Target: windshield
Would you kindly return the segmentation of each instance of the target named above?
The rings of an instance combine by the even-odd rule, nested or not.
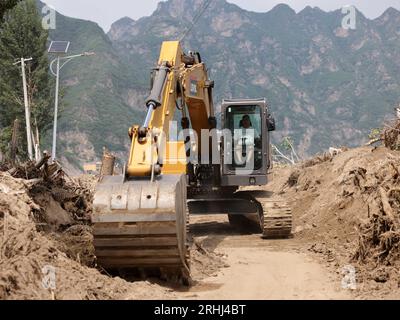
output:
[[[262,167],[262,157],[261,110],[260,106],[254,105],[250,105],[248,106],[231,106],[226,109],[226,129],[230,130],[233,136],[232,144],[230,146],[233,157],[232,158],[232,163],[228,164],[230,170],[260,170]]]

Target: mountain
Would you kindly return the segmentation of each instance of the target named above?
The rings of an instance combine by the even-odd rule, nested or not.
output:
[[[357,30],[342,30],[341,23],[344,16],[339,10],[327,13],[317,8],[308,7],[297,14],[288,5],[279,5],[267,13],[248,12],[223,0],[214,0],[196,26],[184,42],[184,46],[201,52],[211,71],[211,75],[216,82],[216,102],[225,97],[261,97],[266,96],[280,124],[280,135],[291,135],[303,154],[314,153],[333,145],[356,145],[366,138],[371,128],[380,126],[386,115],[390,114],[400,95],[399,79],[400,57],[399,45],[400,29],[400,13],[394,9],[388,9],[379,19],[369,20],[357,11]],[[112,26],[109,36],[120,55],[133,67],[151,65],[156,59],[161,41],[178,38],[189,25],[203,1],[172,0],[160,3],[152,16],[133,21],[118,21]]]
[[[100,27],[94,22],[72,18],[56,13],[56,30],[50,30],[49,40],[69,40],[71,44],[68,55],[79,54],[83,52],[95,52],[95,56],[75,58],[63,67],[60,73],[63,96],[63,107],[59,118],[57,153],[63,162],[78,169],[82,169],[82,163],[96,160],[101,155],[103,146],[108,147],[118,154],[125,154],[129,141],[127,132],[132,123],[141,116],[138,112],[129,106],[125,101],[124,95],[126,91],[126,87],[130,88],[134,83],[108,37]],[[51,148],[51,144],[47,143],[46,147]],[[44,5],[39,2],[39,8]]]
[[[301,154],[309,155],[335,145],[357,145],[366,139],[371,128],[380,127],[385,119],[393,114],[393,107],[400,99],[400,12],[390,7],[380,18],[369,20],[358,10],[356,30],[346,30],[341,27],[344,15],[339,11],[325,12],[317,8],[308,7],[298,13],[286,5],[278,5],[269,12],[261,13],[250,12],[223,0],[214,0],[183,41],[184,49],[199,51],[210,70],[211,79],[215,80],[215,99],[217,103],[223,98],[266,97],[277,120],[278,131],[274,136],[275,142],[288,135],[292,137]],[[55,39],[71,39],[75,52],[96,51],[96,56],[74,60],[63,71],[63,84],[66,90],[65,100],[68,104],[61,119],[62,145],[71,161],[91,160],[100,154],[104,145],[121,154],[130,146],[127,140],[127,128],[134,123],[141,123],[145,112],[143,101],[148,91],[150,70],[157,60],[162,41],[179,39],[188,28],[205,2],[198,0],[171,0],[159,3],[153,15],[136,20],[124,18],[114,23],[107,35],[94,23],[57,15],[57,28],[50,36]]]

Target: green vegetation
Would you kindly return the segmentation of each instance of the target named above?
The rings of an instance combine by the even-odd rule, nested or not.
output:
[[[380,128],[373,128],[375,129],[371,129],[370,134],[369,132],[368,138],[371,140],[375,140],[380,138],[382,134],[382,129]]]
[[[101,156],[104,145],[112,152],[125,152],[129,146],[128,135],[128,128],[136,122],[141,122],[142,116],[124,101],[125,88],[134,87],[125,67],[116,54],[110,41],[98,25],[92,22],[70,18],[57,14],[57,29],[50,32],[50,39],[71,40],[71,48],[69,54],[78,54],[82,52],[95,52],[95,56],[84,57],[75,59],[66,65],[61,74],[61,85],[65,93],[65,99],[66,105],[60,116],[60,134],[71,132],[84,133],[93,147],[96,155]],[[75,141],[65,140],[60,149],[60,154],[64,154],[64,149],[72,153],[68,154],[69,162],[76,163],[69,160],[74,156],[79,159],[81,155],[77,153],[78,146]],[[95,158],[85,158],[80,161],[93,161]]]
[[[48,72],[48,62],[46,48],[48,33],[42,29],[41,19],[38,14],[35,1],[28,0],[18,4],[15,8],[7,12],[4,23],[1,27],[0,40],[0,126],[0,147],[3,152],[7,153],[10,140],[11,128],[15,119],[21,120],[19,136],[23,136],[25,129],[25,115],[21,69],[20,65],[12,65],[19,59],[32,57],[32,61],[26,62],[26,72],[28,96],[31,112],[32,128],[37,127],[41,134],[45,133],[51,122],[52,114],[50,106],[51,96],[51,85]],[[21,139],[20,154],[22,158],[26,152],[26,139]]]
[[[17,5],[20,0],[1,0],[0,5],[0,25],[1,23],[6,12],[6,11],[11,9]]]

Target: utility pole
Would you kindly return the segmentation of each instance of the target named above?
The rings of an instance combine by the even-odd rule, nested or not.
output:
[[[27,59],[21,58],[21,60],[15,63],[14,64],[14,65],[19,64],[21,64],[22,74],[23,85],[24,99],[25,112],[26,124],[27,142],[28,148],[28,155],[30,160],[33,160],[32,140],[31,133],[31,127],[30,110],[28,97],[27,86],[25,67],[25,62],[30,61],[33,59],[31,58]]]

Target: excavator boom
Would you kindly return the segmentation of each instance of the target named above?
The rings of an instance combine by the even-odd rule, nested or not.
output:
[[[94,198],[94,211],[92,217],[94,225],[94,242],[98,264],[108,269],[143,268],[147,270],[160,269],[189,276],[189,253],[187,241],[187,229],[188,220],[186,194],[187,190],[186,181],[187,165],[185,145],[183,141],[171,141],[169,135],[170,124],[173,120],[179,99],[181,105],[177,108],[182,112],[182,125],[187,127],[191,117],[193,129],[200,133],[202,129],[210,128],[209,119],[214,116],[210,87],[205,66],[195,54],[188,56],[183,53],[179,41],[163,42],[157,68],[153,71],[153,83],[151,93],[146,100],[147,116],[142,126],[135,125],[128,130],[132,142],[125,176],[103,176],[97,186]],[[191,106],[187,112],[185,105]]]

